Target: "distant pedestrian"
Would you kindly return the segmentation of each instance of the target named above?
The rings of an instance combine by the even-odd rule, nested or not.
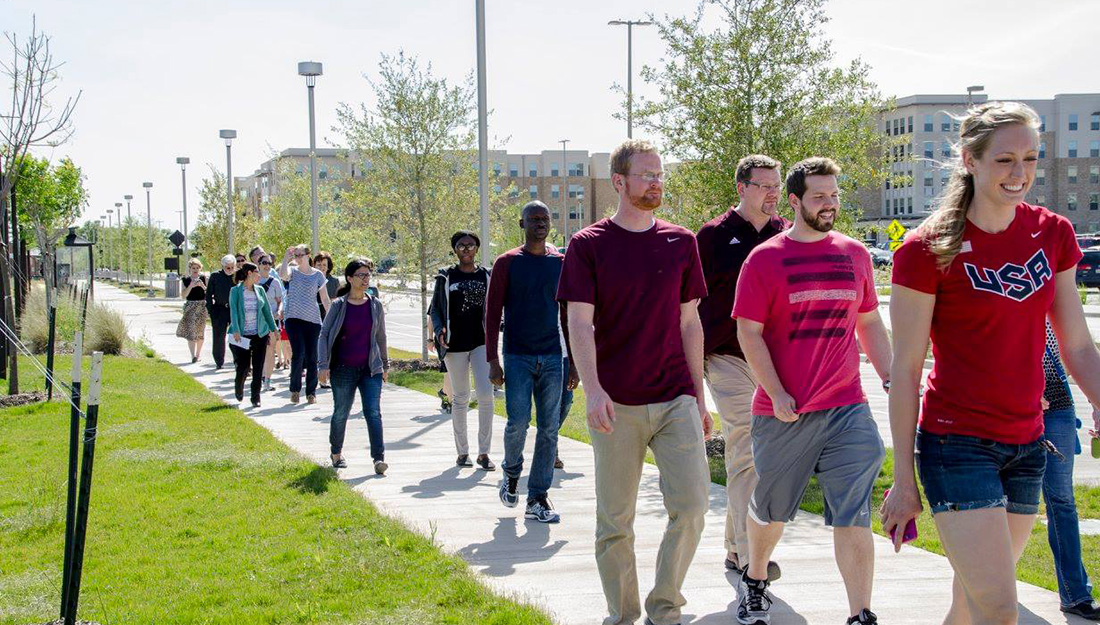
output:
[[[632,625],[641,615],[633,529],[639,484],[648,447],[652,451],[660,473],[660,489],[669,520],[657,554],[655,584],[644,605],[652,623],[679,623],[685,600],[680,591],[699,542],[708,505],[710,475],[703,444],[712,427],[703,389],[703,333],[697,313],[698,300],[707,295],[694,234],[682,227],[653,218],[662,201],[664,173],[660,156],[649,142],[628,139],[611,154],[611,179],[620,199],[615,214],[576,233],[569,243],[556,299],[567,303],[568,327],[573,356],[585,389],[587,418],[595,460],[596,504],[596,561],[609,611],[603,625]]]
[[[266,356],[268,342],[274,338],[276,326],[264,288],[256,288],[260,273],[254,264],[245,261],[235,273],[236,286],[231,290],[230,299],[231,322],[229,330],[233,338],[230,347],[235,359],[236,370],[234,391],[237,401],[243,401],[244,382],[247,374],[251,373],[250,401],[255,408],[260,405],[264,360]],[[241,342],[248,342],[242,347]]]
[[[195,257],[187,262],[188,275],[182,278],[183,289],[181,294],[185,301],[182,317],[177,327],[176,336],[187,340],[192,363],[197,362],[200,358],[208,316],[205,303],[207,288],[207,276],[201,273],[202,267],[201,261]]]
[[[289,282],[283,305],[283,318],[292,347],[292,356],[289,386],[291,403],[297,404],[300,400],[303,366],[306,373],[306,399],[309,404],[316,403],[317,375],[317,341],[321,328],[320,312],[316,304],[316,296],[320,294],[323,308],[328,309],[331,303],[325,285],[325,275],[311,266],[310,249],[304,244],[287,248],[278,272],[280,277]],[[287,267],[292,258],[297,267]]]
[[[318,342],[320,379],[324,381],[331,380],[334,408],[330,424],[330,441],[331,461],[335,468],[347,467],[342,452],[347,421],[358,389],[368,430],[371,457],[376,474],[383,475],[388,467],[385,460],[380,399],[383,382],[388,379],[388,360],[384,310],[381,301],[367,292],[374,265],[369,259],[355,259],[344,270],[345,286],[341,288],[324,321]]]
[[[533,395],[537,429],[527,488],[525,517],[544,523],[556,523],[561,519],[547,497],[553,478],[553,467],[557,454],[557,444],[563,388],[569,381],[575,386],[577,374],[575,368],[567,368],[566,332],[562,322],[564,307],[555,298],[564,257],[546,242],[551,223],[549,209],[543,202],[531,201],[523,207],[519,224],[525,234],[525,244],[501,255],[495,261],[486,302],[485,323],[486,349],[492,384],[505,387],[507,422],[504,437],[503,477],[498,495],[506,507],[514,507],[519,504],[518,483],[524,463],[523,451],[530,422]],[[498,353],[498,341],[502,319],[504,323],[503,368]]]
[[[470,395],[470,373],[472,368],[478,403],[479,421],[477,464],[484,470],[495,470],[495,465],[488,456],[492,438],[493,416],[493,393],[485,347],[484,310],[490,273],[488,269],[478,266],[476,259],[480,241],[475,233],[460,230],[451,237],[451,247],[458,259],[458,264],[442,269],[436,277],[430,311],[437,351],[444,360],[451,379],[453,391],[452,421],[457,452],[456,465],[463,467],[473,466],[469,459],[467,428],[467,417]]]
[[[259,284],[264,288],[276,321],[277,331],[273,340],[269,341],[267,355],[265,359],[263,387],[263,391],[272,391],[271,377],[276,363],[276,354],[283,330],[282,315],[282,304],[285,297],[285,292],[281,281],[277,275],[271,273],[274,262],[274,257],[266,253],[258,255],[259,259],[258,264],[260,272],[260,279]]]
[[[213,334],[212,341],[212,354],[215,368],[219,369],[224,365],[226,338],[226,333],[230,322],[229,299],[230,290],[233,286],[234,275],[236,268],[235,256],[227,254],[221,258],[222,271],[211,274],[208,278],[206,292],[206,306],[211,322]]]
[[[970,108],[959,124],[958,153],[936,209],[894,254],[890,312],[894,349],[890,406],[894,456],[894,485],[882,508],[883,530],[898,528],[898,549],[903,526],[922,512],[914,461],[941,541],[955,575],[952,604],[944,622],[1015,623],[1018,615],[1016,564],[1031,536],[1038,509],[1049,443],[1044,439],[1042,358],[1048,317],[1058,339],[1066,367],[1092,405],[1100,405],[1100,357],[1087,326],[1076,287],[1076,265],[1083,256],[1068,218],[1024,201],[1035,180],[1040,151],[1040,117],[1030,106],[1015,102],[986,102]],[[933,365],[922,401],[917,394],[931,337]],[[1062,605],[1062,611],[1078,613],[1076,606]]]

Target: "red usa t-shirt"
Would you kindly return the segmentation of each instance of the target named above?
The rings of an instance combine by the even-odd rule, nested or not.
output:
[[[732,316],[763,323],[763,338],[782,386],[795,399],[796,412],[803,413],[867,402],[860,382],[859,355],[855,337],[856,315],[876,310],[878,303],[870,254],[860,242],[833,231],[821,240],[810,244],[790,239],[788,231],[761,244],[747,257],[738,280]],[[757,386],[751,411],[757,415],[774,415],[773,403],[762,386]]]
[[[614,402],[626,405],[642,405],[670,401],[681,395],[696,395],[680,334],[680,304],[707,296],[696,240],[692,232],[679,226],[660,220],[644,232],[631,232],[605,218],[578,232],[570,240],[558,285],[557,296],[558,301],[587,303],[595,306],[594,325],[598,376],[600,383]]]
[[[1045,208],[1021,203],[1008,229],[992,235],[967,222],[964,229],[962,250],[945,273],[939,270],[920,229],[911,235],[894,255],[892,283],[937,296],[930,330],[934,365],[928,378],[920,424],[921,429],[935,434],[963,434],[1015,445],[1035,441],[1043,432],[1041,401],[1044,385],[1042,364],[1045,336],[1045,320],[1055,297],[1055,274],[1073,268],[1082,257],[1071,222]]]

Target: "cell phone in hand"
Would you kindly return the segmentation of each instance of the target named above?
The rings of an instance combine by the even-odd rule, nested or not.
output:
[[[911,518],[908,522],[903,532],[902,541],[903,544],[915,540],[918,536],[918,532],[915,518]],[[890,537],[892,542],[896,542],[896,538],[897,525],[890,529]],[[884,493],[884,499],[889,496],[890,491],[888,488]],[[1094,445],[1093,447],[1095,455],[1097,448],[1095,441],[1100,440],[1100,439],[1094,439]]]

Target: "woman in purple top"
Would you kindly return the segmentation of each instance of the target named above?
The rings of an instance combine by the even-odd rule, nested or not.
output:
[[[346,424],[358,388],[368,429],[371,456],[376,474],[382,475],[388,467],[384,460],[384,449],[380,402],[382,383],[387,379],[388,363],[384,313],[381,302],[367,292],[374,263],[368,259],[355,259],[345,267],[346,285],[339,290],[324,320],[318,341],[318,364],[320,381],[331,382],[334,410],[330,423],[331,464],[338,469],[348,466],[342,455]]]

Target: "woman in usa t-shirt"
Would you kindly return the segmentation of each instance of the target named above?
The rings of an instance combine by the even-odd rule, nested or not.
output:
[[[895,543],[899,549],[906,523],[922,511],[914,470],[914,459],[942,543],[955,572],[953,600],[946,622],[1015,622],[1017,603],[1014,572],[1035,521],[1046,459],[1041,401],[1045,381],[1041,365],[1048,314],[1061,344],[1067,367],[1091,401],[1100,405],[1100,358],[1087,328],[1075,282],[1075,266],[1082,256],[1069,221],[1048,210],[1023,202],[1035,178],[1040,122],[1034,110],[1024,104],[991,102],[973,107],[961,121],[957,161],[935,211],[895,254],[891,303],[894,355],[889,403],[895,457],[894,486],[882,509],[884,530],[897,529]],[[930,337],[934,364],[919,411],[918,388]]]

